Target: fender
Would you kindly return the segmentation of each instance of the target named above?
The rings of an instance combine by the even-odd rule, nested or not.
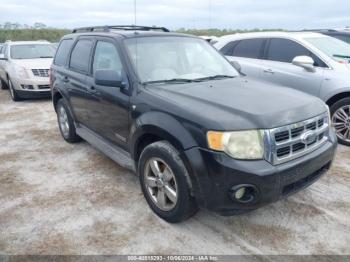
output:
[[[204,203],[203,196],[199,184],[198,177],[195,176],[191,170],[187,157],[183,151],[198,146],[198,144],[190,133],[179,121],[169,114],[153,111],[149,111],[151,112],[145,113],[135,120],[131,128],[130,139],[130,151],[132,159],[137,163],[137,149],[144,135],[155,135],[163,139],[168,141],[176,148],[180,151],[180,156],[183,160],[185,165],[189,171],[187,179],[191,190],[191,194],[196,197],[197,203],[201,205]]]
[[[327,103],[328,102],[331,100],[332,100],[332,98],[342,94],[350,93],[350,87],[343,87],[341,88],[337,88],[333,90],[330,91],[332,92],[327,92],[327,93],[322,95],[321,99]],[[349,95],[345,95],[344,97],[348,96]]]
[[[197,146],[196,142],[192,135],[185,128],[179,121],[172,116],[168,114],[160,112],[150,111],[150,112],[143,114],[138,118],[134,122],[131,128],[130,137],[130,150],[131,156],[135,159],[137,151],[137,148],[143,135],[148,134],[154,135],[158,136],[167,140],[174,145],[177,149],[184,150]]]

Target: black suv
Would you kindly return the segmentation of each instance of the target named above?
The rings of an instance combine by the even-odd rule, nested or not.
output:
[[[336,138],[330,126],[328,107],[320,100],[298,91],[252,80],[240,75],[234,67],[206,41],[193,36],[169,32],[166,28],[131,26],[107,26],[76,29],[61,39],[51,70],[51,86],[54,107],[57,113],[60,132],[65,140],[72,143],[84,139],[118,163],[135,171],[139,177],[143,193],[152,210],[159,216],[169,222],[179,222],[193,215],[200,206],[224,215],[230,215],[249,211],[289,195],[311,184],[329,169],[336,149]]]

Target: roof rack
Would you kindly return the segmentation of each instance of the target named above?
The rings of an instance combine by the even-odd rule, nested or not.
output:
[[[170,30],[164,27],[158,27],[154,26],[150,27],[148,26],[128,25],[110,25],[112,26],[105,25],[107,26],[98,26],[86,27],[76,28],[72,30],[72,33],[85,32],[92,32],[96,31],[109,32],[112,30],[122,30],[129,31],[127,30],[134,31],[157,31],[170,32]]]

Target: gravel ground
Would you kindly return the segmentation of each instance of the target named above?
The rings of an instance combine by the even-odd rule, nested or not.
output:
[[[64,142],[59,133],[51,100],[11,102],[7,90],[0,90],[0,254],[350,254],[350,148],[339,146],[335,163],[331,171],[319,181],[307,189],[291,197],[247,214],[233,217],[223,217],[203,210],[186,222],[174,225],[164,222],[152,213],[142,195],[136,176],[119,166],[84,142],[73,145]]]

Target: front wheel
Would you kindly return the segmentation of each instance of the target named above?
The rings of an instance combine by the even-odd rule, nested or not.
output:
[[[338,140],[339,143],[345,145],[350,146],[350,97],[348,97],[340,100],[331,106],[330,110],[331,112],[332,124],[335,130]]]
[[[138,171],[141,187],[144,195],[151,209],[160,217],[170,223],[175,223],[183,221],[196,213],[197,207],[195,200],[190,193],[190,182],[187,169],[179,156],[179,152],[169,143],[166,141],[161,141],[150,144],[146,147],[141,154],[138,166]]]
[[[14,88],[14,87],[11,80],[9,78],[8,83],[8,85],[10,93],[11,99],[16,102],[21,100],[20,96],[19,96]]]

